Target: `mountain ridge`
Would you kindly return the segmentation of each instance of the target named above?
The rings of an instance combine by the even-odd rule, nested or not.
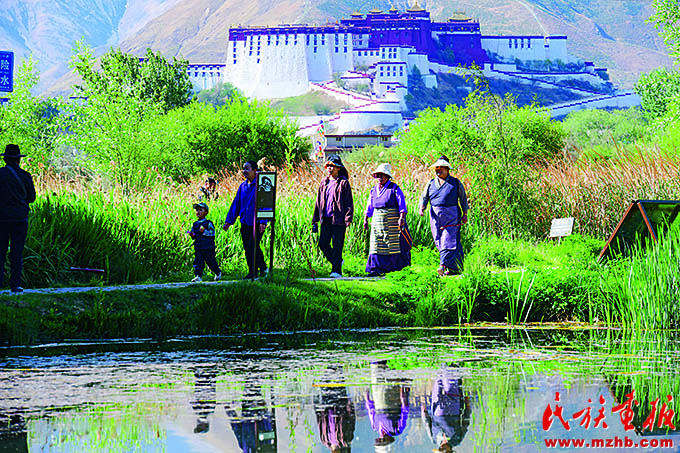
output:
[[[320,0],[253,0],[246,2],[227,0],[38,0],[28,3],[21,0],[5,0],[0,7],[0,50],[15,50],[17,63],[31,53],[37,57],[43,80],[39,90],[53,94],[67,92],[73,79],[67,72],[74,42],[81,37],[100,54],[112,46],[141,56],[148,46],[168,57],[179,56],[187,59],[192,63],[220,63],[225,62],[229,25],[273,25],[283,23],[316,23],[333,22],[358,10],[364,14],[373,7],[387,10],[393,5],[402,10],[407,7],[406,1]],[[564,0],[439,0],[419,3],[430,11],[434,20],[445,20],[454,13],[463,11],[468,15],[479,20],[483,35],[520,34],[567,35],[570,53],[608,69],[613,81],[630,88],[641,72],[647,72],[659,66],[670,66],[671,62],[663,42],[652,25],[644,22],[654,11],[651,5],[635,0],[612,2],[601,0],[580,0],[576,2]]]

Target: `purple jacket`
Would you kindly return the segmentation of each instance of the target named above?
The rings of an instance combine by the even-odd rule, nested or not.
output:
[[[347,225],[352,221],[354,212],[353,199],[350,185],[348,179],[341,175],[336,179],[335,192],[332,201],[332,225]],[[326,197],[326,188],[330,181],[330,177],[326,177],[321,182],[315,204],[312,222],[317,224],[325,214],[326,210],[326,206],[329,201]]]

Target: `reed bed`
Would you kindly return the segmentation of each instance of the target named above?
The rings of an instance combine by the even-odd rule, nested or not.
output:
[[[680,159],[673,155],[665,153],[654,147],[644,149],[636,146],[636,153],[622,153],[615,159],[582,160],[575,162],[564,160],[547,166],[542,173],[536,190],[541,191],[543,204],[537,208],[553,217],[575,217],[577,231],[586,235],[599,238],[605,238],[609,236],[627,207],[632,200],[645,199],[680,200]]]

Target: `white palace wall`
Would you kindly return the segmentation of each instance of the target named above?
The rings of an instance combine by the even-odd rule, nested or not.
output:
[[[567,36],[549,36],[545,37],[537,36],[482,36],[481,40],[482,48],[488,52],[492,52],[509,61],[514,61],[514,59],[527,60],[560,60],[566,63],[577,62],[579,59],[569,54],[567,50]]]
[[[281,41],[276,45],[276,40],[272,40],[268,43],[264,35],[260,41],[259,50],[255,42],[250,51],[250,40],[230,42],[225,72],[225,81],[230,82],[241,90],[246,96],[261,99],[288,97],[300,95],[309,91],[309,78],[305,44],[303,39],[298,39],[296,45],[291,36],[288,46]]]

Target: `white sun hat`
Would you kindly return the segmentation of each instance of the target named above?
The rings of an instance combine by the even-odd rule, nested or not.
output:
[[[379,164],[372,174],[373,175],[380,173],[384,174],[391,178],[392,178],[392,172],[391,174],[392,169],[390,164],[384,163],[380,164]]]
[[[448,167],[450,170],[451,166],[450,163],[442,158],[441,156],[437,161],[430,166],[430,169],[434,169],[437,167]]]

